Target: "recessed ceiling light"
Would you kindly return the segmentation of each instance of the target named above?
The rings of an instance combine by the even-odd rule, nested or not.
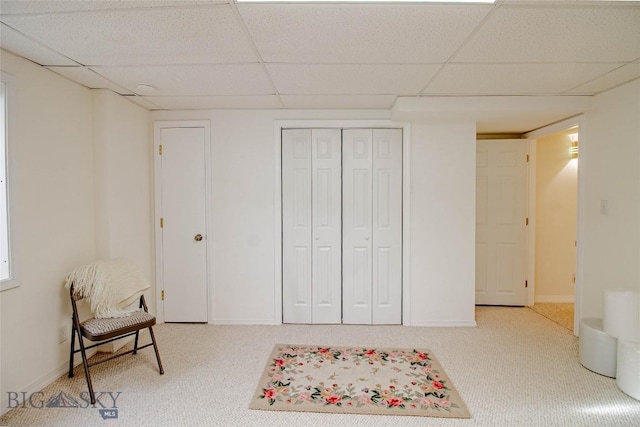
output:
[[[156,88],[153,86],[148,84],[140,83],[136,85],[136,87],[138,90],[138,91],[146,93],[151,93],[156,91]]]

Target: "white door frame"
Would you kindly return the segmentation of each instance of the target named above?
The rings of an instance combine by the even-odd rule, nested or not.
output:
[[[164,323],[164,315],[162,295],[161,291],[164,287],[162,268],[162,246],[160,221],[161,213],[161,176],[159,151],[161,128],[204,128],[205,172],[205,232],[207,237],[205,241],[207,255],[211,253],[212,249],[210,245],[212,234],[211,226],[212,222],[210,205],[211,183],[211,139],[210,120],[185,120],[183,121],[154,121],[154,146],[153,150],[154,166],[154,236],[155,258],[155,270],[156,318],[158,323]],[[213,290],[211,281],[212,275],[212,263],[208,255],[206,260],[207,284],[207,302],[208,322],[212,324],[213,314]]]
[[[410,124],[405,122],[393,122],[389,120],[275,120],[274,125],[274,153],[275,157],[274,184],[274,232],[275,240],[274,273],[274,324],[282,324],[282,222],[281,139],[282,129],[291,128],[401,128],[403,132],[403,172],[403,201],[402,206],[403,210],[402,245],[403,254],[402,267],[402,325],[411,325],[410,306],[410,193]]]
[[[584,247],[582,236],[584,236],[584,229],[585,173],[587,165],[584,159],[584,154],[588,149],[588,137],[584,123],[584,115],[579,115],[525,134],[525,138],[529,139],[529,152],[530,156],[529,171],[529,216],[530,220],[528,232],[529,248],[528,266],[527,268],[529,284],[528,305],[533,305],[534,301],[535,277],[535,219],[536,197],[535,184],[536,176],[535,172],[536,158],[536,139],[566,130],[573,127],[578,126],[579,130],[579,136],[580,152],[578,169],[577,188],[576,245],[576,271],[574,317],[574,335],[579,336],[579,323],[581,316],[583,294],[582,289]]]

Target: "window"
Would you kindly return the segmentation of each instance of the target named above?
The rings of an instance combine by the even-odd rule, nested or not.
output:
[[[2,72],[0,82],[0,290],[4,290],[19,286],[12,274],[10,248],[11,250],[10,237],[9,215],[8,160],[8,143],[7,120],[7,98],[9,78],[5,73]]]

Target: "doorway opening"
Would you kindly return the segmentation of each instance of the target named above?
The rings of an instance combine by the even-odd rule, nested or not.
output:
[[[531,234],[534,241],[534,261],[531,266],[535,284],[533,288],[533,310],[573,332],[575,322],[577,239],[579,128],[575,125],[568,128],[538,137],[531,143],[535,148],[535,163],[532,167],[531,176],[536,177],[530,187],[534,192],[535,226]]]
[[[476,255],[476,305],[497,305],[526,306],[577,334],[577,328],[580,310],[581,242],[582,181],[579,176],[585,172],[578,167],[581,145],[585,138],[580,133],[581,117],[575,117],[523,135],[496,136],[478,135]],[[491,162],[491,144],[505,143],[507,139],[515,145],[526,144],[527,183],[525,187],[517,186],[527,199],[523,225],[525,224],[525,251],[509,251],[501,258],[514,261],[499,263],[498,254],[500,247],[517,247],[518,239],[507,240],[502,236],[481,235],[487,228],[482,223],[490,224],[492,215],[500,233],[503,224],[514,223],[503,219],[513,217],[505,213],[519,212],[518,204],[505,202],[506,198],[499,195],[513,193],[504,190],[516,185],[506,186],[505,183],[514,182],[499,162],[507,164],[509,144],[504,145],[502,153],[496,148],[495,162]],[[515,298],[517,286],[521,281],[525,285],[524,299]],[[485,175],[498,177],[492,193],[489,179],[485,179]],[[523,279],[517,274],[520,270],[516,268],[518,264],[523,264],[525,268]],[[503,300],[511,295],[521,304]],[[491,267],[498,273],[492,275],[487,273]],[[489,248],[482,252],[483,244]],[[493,241],[495,248],[490,247]],[[492,209],[484,209],[485,205]]]

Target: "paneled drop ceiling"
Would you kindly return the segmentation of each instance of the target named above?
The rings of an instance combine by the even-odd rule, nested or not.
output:
[[[238,4],[234,0],[168,1],[73,1],[0,1],[0,46],[85,86],[110,89],[151,110],[198,109],[391,109],[398,97],[497,96],[590,96],[640,77],[640,2],[530,1],[498,1],[494,4],[418,4],[412,3],[354,4]],[[155,91],[140,89],[139,84],[152,85]]]

